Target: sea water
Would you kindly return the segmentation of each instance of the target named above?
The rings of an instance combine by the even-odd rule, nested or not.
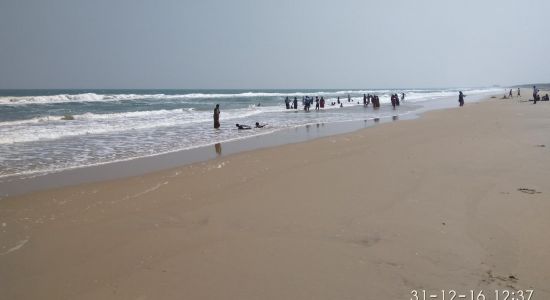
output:
[[[457,104],[458,89],[425,89],[357,90],[0,90],[0,182],[15,177],[30,177],[47,173],[156,155],[261,135],[294,127],[320,123],[324,124],[398,116]],[[502,92],[496,88],[479,88],[475,89],[462,89],[467,96],[466,102]],[[315,112],[315,102],[308,113],[303,110],[302,100],[305,96],[325,98],[325,108]],[[375,94],[379,96],[382,108],[363,107],[363,94]],[[405,100],[395,111],[389,103],[391,93],[406,93]],[[213,129],[213,110],[216,104],[220,104],[221,129]],[[269,125],[261,129],[237,130],[235,123],[245,124],[253,127],[256,122]],[[284,101],[286,97],[298,99],[299,108],[287,110]],[[330,105],[339,98],[344,106]],[[64,120],[63,116],[72,116],[73,120]]]

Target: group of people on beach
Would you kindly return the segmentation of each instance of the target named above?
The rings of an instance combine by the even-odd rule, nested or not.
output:
[[[535,104],[539,101],[549,101],[550,98],[548,94],[545,95],[541,97],[539,94],[540,90],[535,86],[533,86],[533,104]],[[503,98],[501,99],[512,99],[513,97],[513,90],[509,88],[508,92],[506,89]],[[520,97],[521,96],[521,92],[520,88],[517,88],[517,92],[516,97]]]
[[[304,108],[305,111],[309,111],[311,106],[312,106],[314,101],[313,97],[305,96],[302,100],[302,101]],[[324,97],[319,98],[317,95],[315,98],[315,110],[320,110],[320,109],[325,107],[325,101]]]
[[[550,99],[549,95],[547,94],[542,97],[539,94],[540,90],[535,86],[533,86],[533,100],[535,105],[537,102],[538,101],[549,101]]]
[[[380,107],[380,103],[379,98],[377,95],[373,95],[367,94],[368,95],[363,94],[363,104],[366,108],[371,102],[373,106],[373,108],[378,108]],[[392,96],[393,98],[393,95]]]
[[[379,98],[377,95],[364,94],[363,97],[363,106],[367,106],[371,103],[372,103],[374,108],[378,108],[380,107],[380,103]],[[400,96],[396,93],[392,94],[390,98],[392,106],[394,109],[402,103],[400,102],[404,102],[405,97],[405,93],[401,93],[401,99]]]
[[[315,110],[319,110],[324,108],[326,102],[323,96],[315,96],[315,98],[309,96],[305,96],[301,98],[304,111],[310,111],[310,108],[315,101]],[[377,95],[363,94],[363,105],[367,106],[372,103],[374,108],[380,108],[380,103],[379,96]],[[298,109],[298,100],[296,96],[292,101],[288,96],[284,100],[286,109]],[[393,107],[399,106],[400,102],[404,101],[405,97],[405,93],[401,93],[401,100],[398,94],[391,94],[391,102]],[[344,101],[341,101],[340,97],[337,97],[337,101],[334,101],[330,103],[331,106],[335,106],[344,107]],[[348,104],[354,102],[348,93],[347,100]]]
[[[220,127],[220,120],[219,122],[220,115],[220,111],[219,104],[216,104],[213,115],[214,123],[214,128],[217,129]],[[249,130],[253,128],[247,125],[241,124],[236,124],[237,129],[242,130]],[[254,128],[263,128],[268,124],[261,124],[258,122],[256,122]]]
[[[400,100],[398,94],[392,94],[391,97],[391,103],[394,109],[395,109],[397,105],[398,107],[400,104]]]
[[[502,98],[503,99],[513,98],[513,90],[511,89],[510,88],[508,93],[506,93],[506,89],[504,95]],[[519,97],[521,96],[520,89],[521,88],[517,88],[517,96],[515,97]]]
[[[533,104],[535,104],[539,101],[549,101],[550,99],[549,95],[547,93],[543,96],[539,95],[540,90],[536,87],[538,86],[533,86]],[[507,93],[505,89],[505,93],[502,99],[509,99],[513,98],[513,94],[512,89],[510,89]],[[520,88],[517,88],[517,93],[516,97],[520,97],[521,93]]]
[[[325,108],[325,100],[323,96],[315,96],[315,98],[308,96],[304,96],[302,99],[302,104],[305,111],[309,111],[311,106],[315,101],[315,110],[319,110]],[[378,95],[363,94],[363,104],[366,108],[371,102],[374,108],[380,108],[380,101]],[[404,101],[405,97],[405,93],[401,93],[401,97],[396,93],[391,95],[391,104],[394,109]],[[284,101],[286,109],[298,109],[298,98],[296,97],[292,100],[287,96]],[[217,129],[220,127],[220,123],[219,119],[220,113],[219,104],[216,104],[213,115],[214,121],[214,128]],[[464,97],[466,97],[461,90],[459,93],[459,106],[464,106]],[[253,129],[250,126],[241,124],[236,124],[236,127],[240,130],[244,130]],[[336,102],[331,102],[331,106],[338,105],[343,108],[343,100],[342,102],[338,96]],[[254,128],[264,128],[267,124],[262,125],[257,121]],[[348,93],[347,98],[348,103],[352,102],[351,96]],[[538,91],[535,86],[534,88],[534,98]],[[520,94],[520,90],[518,87],[518,97]],[[512,92],[510,89],[510,96]]]
[[[253,128],[247,125],[239,124],[237,122],[236,127],[240,130],[249,130]],[[261,124],[258,122],[256,122],[254,128],[263,128],[268,124]]]
[[[286,110],[287,109],[297,109],[298,105],[298,101],[297,97],[294,97],[294,100],[291,102],[288,96],[285,99]]]

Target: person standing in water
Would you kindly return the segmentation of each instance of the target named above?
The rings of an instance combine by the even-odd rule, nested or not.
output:
[[[294,104],[294,109],[297,109],[298,107],[298,102],[297,97],[294,97],[293,106]]]
[[[405,93],[403,91],[401,97],[401,102],[404,102],[405,97]]]
[[[510,89],[509,92],[509,98],[513,98],[512,89]]]
[[[219,104],[216,104],[216,107],[215,107],[213,116],[214,120],[214,128],[217,129],[221,126],[220,125],[219,119],[220,113]]]
[[[462,91],[459,91],[459,106],[463,106],[464,104],[464,98],[465,96]]]
[[[520,88],[518,88],[517,91],[517,97],[520,97]]]
[[[288,95],[285,99],[285,101],[286,109],[290,109],[290,101]]]
[[[319,99],[317,95],[315,100],[316,104],[315,110],[319,110],[320,106]]]

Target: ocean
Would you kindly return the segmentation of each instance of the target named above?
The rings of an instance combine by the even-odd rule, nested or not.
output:
[[[319,90],[171,90],[0,90],[0,182],[15,177],[30,177],[65,170],[157,155],[241,139],[310,124],[325,124],[401,116],[427,110],[457,105],[458,89],[405,89],[385,90],[381,89]],[[498,94],[503,90],[499,88],[460,88],[467,95],[466,102],[475,101],[492,94]],[[322,96],[327,101],[322,111],[315,111],[313,106],[309,112],[303,111],[302,100],[304,96]],[[365,108],[362,103],[364,94],[377,94],[380,98],[382,108],[374,110],[371,105]],[[406,94],[404,102],[394,111],[390,104],[390,93]],[[213,129],[213,110],[216,104],[220,104],[221,129]],[[287,95],[291,99],[298,97],[299,109],[286,110],[284,100]],[[235,123],[253,126],[257,122],[268,125],[263,129],[237,130]],[[331,105],[339,96],[344,106]],[[63,116],[72,116],[73,120],[63,120]],[[352,102],[347,100],[349,94]]]

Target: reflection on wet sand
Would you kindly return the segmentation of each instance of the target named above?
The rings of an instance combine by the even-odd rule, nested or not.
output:
[[[217,155],[220,156],[222,155],[222,150],[221,143],[217,143],[213,146],[215,146],[215,150]]]

